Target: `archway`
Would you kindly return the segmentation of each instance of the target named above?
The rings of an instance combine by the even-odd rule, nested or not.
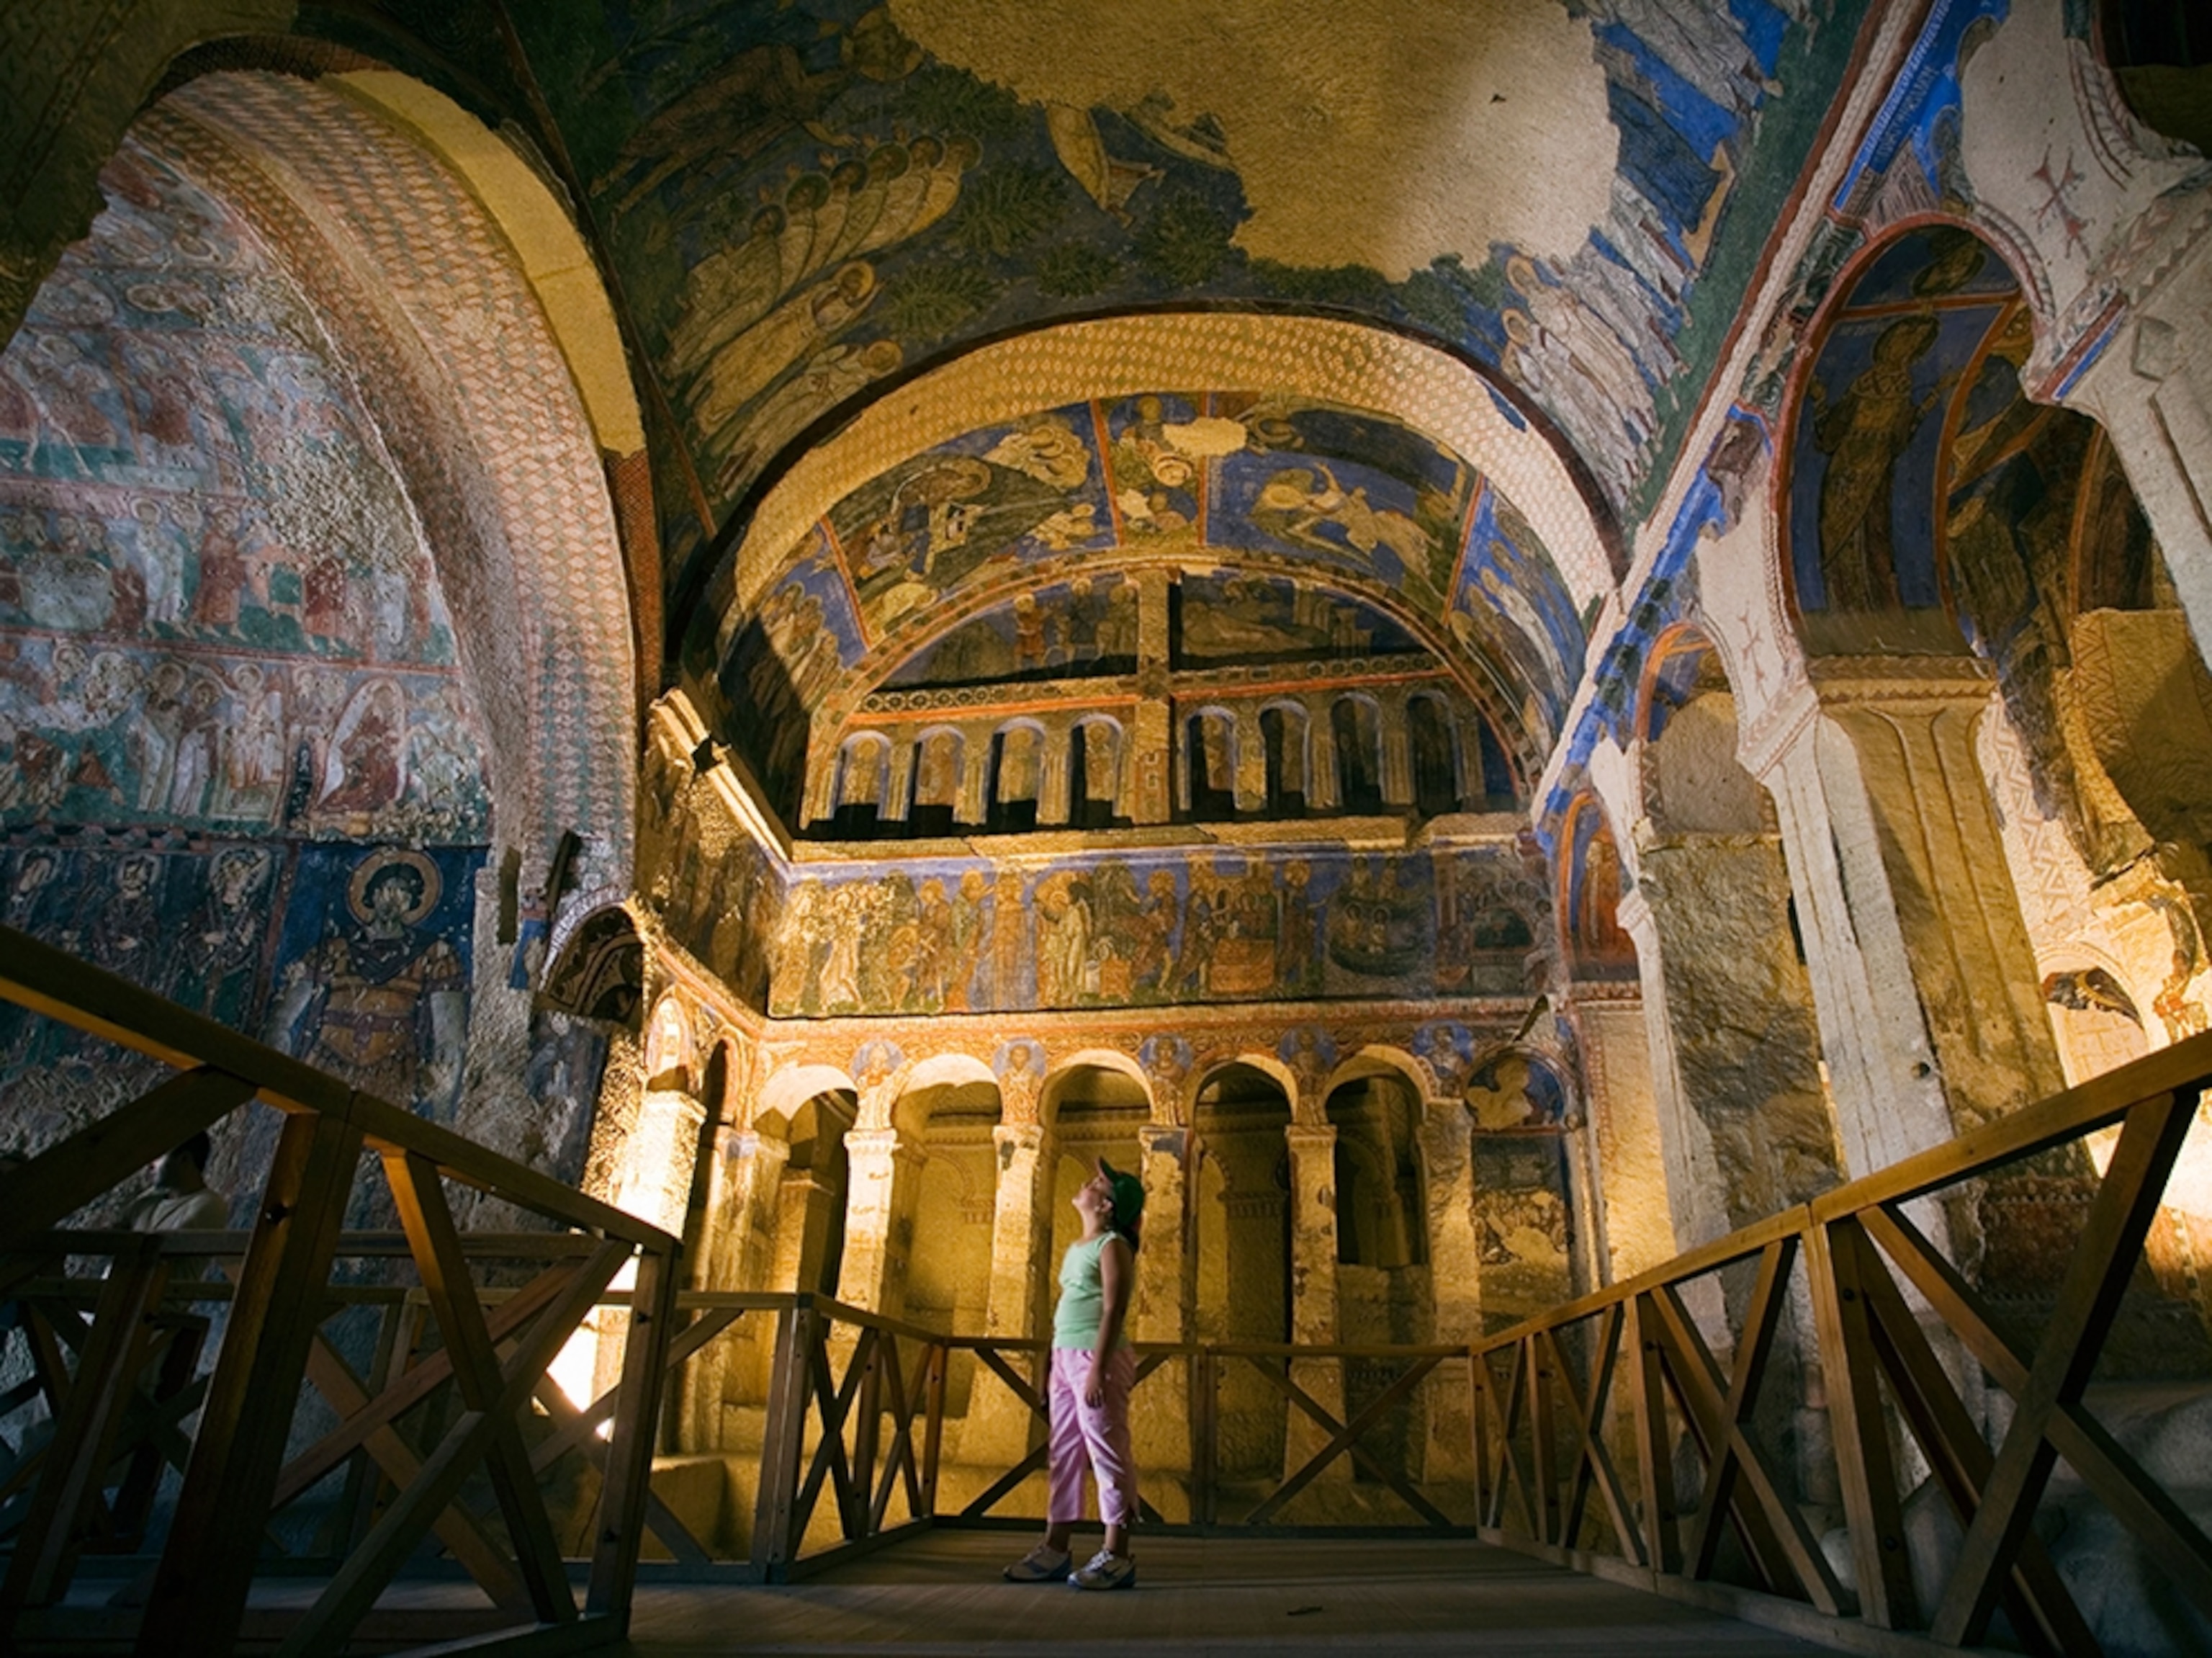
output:
[[[1286,1342],[1291,1338],[1290,1191],[1285,1132],[1291,1123],[1291,1099],[1282,1080],[1251,1063],[1237,1061],[1222,1064],[1204,1076],[1194,1094],[1192,1164],[1193,1338],[1203,1343]],[[1224,1371],[1220,1385],[1217,1438],[1219,1474],[1225,1482],[1251,1484],[1281,1477],[1287,1425],[1281,1395],[1243,1366]]]

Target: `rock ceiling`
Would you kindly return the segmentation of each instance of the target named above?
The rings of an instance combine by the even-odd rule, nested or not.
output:
[[[514,11],[515,27],[574,162],[650,370],[672,621],[695,684],[724,667],[733,640],[795,582],[821,601],[822,630],[852,684],[884,684],[945,628],[1109,554],[1240,566],[1320,585],[1443,657],[1534,739],[1549,735],[1581,669],[1578,613],[1604,587],[1694,411],[1751,270],[1844,69],[1861,6],[1793,0],[1488,0],[1455,8],[1400,0],[1349,8],[1257,1],[1080,0],[1026,9],[980,0],[795,0],[774,7],[709,0],[547,0]],[[1176,315],[1193,320],[1185,344],[1274,322],[1354,328],[1369,358],[1429,352],[1459,377],[1370,372],[1357,395],[1303,359],[1232,374],[1163,352],[1150,373],[969,376],[969,412],[913,418],[946,370],[1037,333]]]

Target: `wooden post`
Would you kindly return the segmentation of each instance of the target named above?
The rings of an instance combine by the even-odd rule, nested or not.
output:
[[[282,1131],[165,1549],[135,1648],[142,1658],[223,1658],[235,1645],[307,1355],[321,1317],[332,1258],[363,1138],[350,1121],[333,1114],[289,1117]]]
[[[751,1562],[765,1576],[791,1559],[795,1542],[790,1534],[799,1476],[817,1319],[811,1295],[800,1295],[778,1315],[756,1509]]]
[[[588,1615],[611,1617],[627,1631],[637,1561],[643,1535],[661,1390],[678,1285],[672,1253],[647,1249],[638,1255],[621,1372],[622,1405],[615,1418],[600,1500],[599,1527],[586,1603]]]
[[[1876,1356],[1862,1276],[1869,1264],[1856,1220],[1810,1226],[1808,1266],[1829,1420],[1856,1571],[1862,1618],[1875,1628],[1916,1628],[1918,1618],[1888,1436],[1876,1379]]]
[[[156,1237],[146,1236],[118,1253],[99,1295],[69,1391],[62,1401],[0,1596],[0,1618],[9,1622],[25,1606],[46,1605],[60,1599],[66,1589],[90,1510],[104,1484],[118,1429],[144,1360],[147,1324],[167,1275]]]

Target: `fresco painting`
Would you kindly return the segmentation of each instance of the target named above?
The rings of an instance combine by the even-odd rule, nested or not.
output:
[[[411,1107],[449,1116],[460,1083],[472,967],[471,927],[492,816],[482,724],[457,659],[452,623],[404,488],[350,379],[291,276],[253,231],[147,141],[131,137],[101,175],[108,208],[64,258],[0,362],[0,920],[225,1024],[275,1042]],[[0,1017],[0,1087],[9,1100],[9,1140],[39,1145],[127,1097],[135,1076],[108,1049],[11,1009]],[[266,1155],[259,1127],[232,1158]]]
[[[1398,623],[1370,606],[1311,584],[1281,577],[1255,575],[1231,568],[1202,574],[1185,574],[1178,582],[1179,607],[1174,656],[1177,665],[1196,667],[1412,654],[1426,657],[1426,649]]]
[[[0,366],[0,823],[157,823],[210,830],[480,842],[489,811],[482,778],[483,736],[457,667],[451,620],[403,489],[343,372],[327,358],[304,298],[247,226],[143,144],[128,141],[107,172],[112,204],[41,293]]]
[[[1114,528],[1089,405],[1073,405],[964,436],[896,466],[839,503],[829,514],[828,528],[843,557],[869,630],[878,635],[900,617],[927,603],[988,564],[1111,546]]]
[[[1360,856],[1334,850],[1273,860],[1213,853],[1085,856],[1028,870],[970,861],[927,861],[848,878],[799,877],[787,887],[770,982],[769,1010],[779,1016],[1007,1011],[1314,997],[1392,998],[1453,991],[1518,995],[1527,987],[1543,893],[1513,860],[1476,851],[1457,855],[1451,875],[1455,901],[1440,942],[1436,881],[1427,855]]]
[[[1471,515],[1446,620],[1453,634],[1471,654],[1510,668],[1511,680],[1525,686],[1528,703],[1520,710],[1532,730],[1556,733],[1578,679],[1587,646],[1585,631],[1551,557],[1525,519],[1496,490],[1484,487]]]
[[[797,552],[781,582],[725,650],[719,678],[721,696],[732,708],[744,711],[743,728],[757,735],[752,759],[773,800],[787,811],[800,783],[806,751],[808,711],[865,649],[843,570],[830,549],[825,531],[816,530]]]
[[[1972,375],[1966,418],[1970,429],[2017,394],[2018,363],[2024,359],[2026,313],[2011,308],[2010,281],[1996,256],[1968,232],[1941,225],[1908,235],[1870,265],[1835,314],[1800,399],[1790,491],[1791,573],[1809,647],[1818,654],[1898,646],[1955,654],[1966,646],[1945,613],[1936,527],[1947,410],[1966,376]],[[2002,322],[2016,316],[2020,350],[1984,351]]]
[[[267,1026],[270,1042],[370,1093],[440,1119],[450,1120],[456,1108],[465,1049],[476,875],[485,861],[483,849],[315,847],[302,850],[270,971],[276,988]]]
[[[1848,59],[1854,21],[1791,0],[1747,0],[1705,11],[1617,0],[1486,15],[1462,32],[1470,65],[1524,63],[1563,91],[1549,102],[1468,97],[1466,76],[1439,61],[1385,70],[1363,56],[1339,78],[1344,117],[1312,133],[1255,113],[1281,88],[1279,43],[1218,31],[1196,52],[1169,18],[1093,20],[1127,42],[1112,58],[1054,52],[968,9],[812,0],[774,9],[653,0],[562,0],[519,15],[516,25],[591,195],[715,514],[726,515],[796,433],[931,352],[1012,326],[1113,307],[1199,297],[1330,305],[1425,333],[1506,370],[1577,445],[1620,502],[1667,460],[1723,330],[1698,319],[1699,276],[1753,259]],[[1374,147],[1430,156],[1437,189],[1374,237],[1328,204]],[[1559,124],[1610,120],[1616,165],[1561,188],[1534,189],[1500,162]],[[1121,475],[1116,490],[1164,527],[1190,511],[1179,484]],[[1357,56],[1396,38],[1386,27],[1346,35],[1339,48]]]
[[[1108,572],[1040,587],[962,623],[915,654],[883,681],[895,688],[1112,675],[1131,673],[1137,665],[1137,595],[1135,584],[1123,575]]]
[[[1478,479],[1464,462],[1396,421],[1360,411],[1315,404],[1291,404],[1222,394],[1211,400],[1216,419],[1236,421],[1247,433],[1244,444],[1219,460],[1212,483],[1208,537],[1212,545],[1316,558],[1346,565],[1400,592],[1414,607],[1432,615],[1444,610],[1468,502]]]
[[[1115,516],[1121,539],[1139,542],[1197,529],[1202,524],[1206,460],[1224,442],[1242,446],[1243,436],[1203,418],[1204,400],[1200,397],[1162,393],[1121,399],[1104,409],[1108,460]]]

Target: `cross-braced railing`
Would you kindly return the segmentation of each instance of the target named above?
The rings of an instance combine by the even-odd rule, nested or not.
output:
[[[665,1233],[332,1077],[11,930],[0,930],[0,997],[176,1068],[179,1074],[0,1177],[0,1299],[27,1350],[25,1379],[0,1398],[0,1428],[21,1422],[0,1485],[0,1648],[96,1642],[166,1655],[228,1654],[244,1642],[292,1655],[340,1650],[353,1638],[447,1640],[458,1633],[574,1650],[623,1638],[644,1524],[677,1243]],[[54,1230],[170,1148],[253,1100],[280,1113],[268,1173],[248,1232],[151,1234]],[[548,1373],[621,1277],[627,1316],[589,1338],[620,1380],[599,1435],[561,1432],[574,1412]],[[482,1598],[411,1616],[378,1611],[377,1600],[403,1567],[431,1537],[475,1579]],[[473,1187],[550,1228],[496,1236],[463,1231],[451,1206],[450,1186]],[[276,1566],[314,1585],[281,1610],[254,1604],[255,1579]],[[583,1531],[589,1564],[581,1606],[572,1589],[562,1533]],[[397,1219],[397,1232],[364,1235],[342,1230],[360,1207]],[[398,1338],[410,1312],[427,1314],[428,1329]],[[121,1574],[83,1570],[104,1554]]]
[[[2034,1525],[2060,1459],[2134,1539],[2136,1549],[2212,1628],[2212,1539],[2096,1414],[2090,1386],[2130,1295],[2146,1292],[2145,1243],[2212,1072],[2212,1036],[2198,1036],[1476,1344],[1476,1428],[1483,1535],[1544,1557],[1821,1637],[1845,1620],[1863,1631],[1918,1632],[1935,1646],[1978,1645],[1999,1610],[2023,1646],[2067,1656],[2099,1652],[2099,1639]],[[2037,1307],[2033,1341],[2019,1341],[1988,1285],[1977,1286],[1938,1242],[1949,1201],[1970,1181],[1992,1192],[2033,1159],[2046,1172],[2053,1155],[2070,1155],[2071,1179],[2094,1190]],[[1847,1530],[1847,1570],[1833,1565],[1808,1521],[1803,1466],[1784,1462],[1774,1430],[1808,1396],[1777,1397],[1777,1374],[1801,1380],[1816,1362],[1833,1460],[1828,1466]],[[1932,1594],[1922,1599],[1907,1534],[1900,1435],[1928,1469],[1964,1536]],[[1960,1375],[1986,1378],[2009,1402],[1997,1413]],[[1682,1442],[1694,1448],[1695,1496],[1674,1454]]]

